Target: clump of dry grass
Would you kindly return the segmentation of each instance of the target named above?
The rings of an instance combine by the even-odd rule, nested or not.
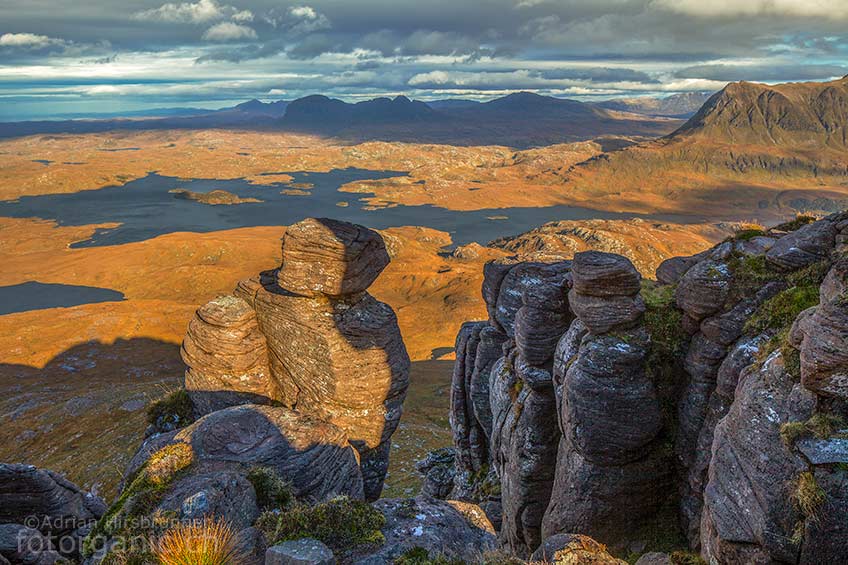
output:
[[[206,519],[206,520],[179,525],[167,531],[154,546],[154,552],[161,565],[243,565],[246,561],[246,556],[239,547],[238,539],[233,529],[225,521]]]
[[[163,448],[154,453],[148,460],[146,468],[147,476],[150,482],[156,486],[160,486],[169,483],[172,478],[180,471],[191,465],[193,458],[193,452],[190,445],[182,443],[177,443]]]

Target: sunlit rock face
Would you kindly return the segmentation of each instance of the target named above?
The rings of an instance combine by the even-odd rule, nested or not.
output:
[[[359,456],[365,495],[369,500],[378,498],[387,472],[391,437],[399,422],[407,388],[410,363],[393,309],[371,297],[366,290],[390,261],[380,234],[361,226],[324,219],[308,219],[289,227],[283,240],[283,266],[239,283],[232,296],[219,297],[199,309],[191,323],[182,350],[187,365],[186,386],[200,416],[232,405],[279,403],[306,415],[332,423],[346,434]]]

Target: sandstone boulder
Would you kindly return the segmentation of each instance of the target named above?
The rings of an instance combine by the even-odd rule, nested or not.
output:
[[[544,542],[533,554],[531,558],[531,562],[542,562],[566,565],[624,565],[626,561],[614,558],[607,552],[606,547],[587,536],[576,534],[558,534],[547,538]]]
[[[190,447],[192,463],[191,471],[197,488],[203,483],[202,474],[229,472],[245,475],[253,467],[269,467],[291,483],[295,495],[300,499],[316,502],[338,495],[347,495],[353,498],[363,499],[363,482],[356,455],[343,431],[333,424],[286,408],[260,405],[242,405],[213,412],[183,429],[154,437],[143,444],[128,468],[127,475],[132,475],[156,452],[168,445],[183,444]],[[234,487],[223,488],[222,493],[232,492],[241,483],[236,482]],[[222,475],[221,480],[226,481],[227,477]]]
[[[272,374],[283,390],[284,404],[297,407],[298,411],[329,421],[344,430],[359,453],[368,500],[379,497],[387,469],[391,437],[398,425],[407,388],[410,362],[392,309],[366,293],[349,297],[335,298],[323,296],[305,297],[292,294],[278,285],[276,271],[265,272],[259,280],[253,279],[240,282],[235,294],[246,300],[256,311],[260,327],[267,340]]]
[[[826,259],[834,248],[837,229],[833,222],[825,219],[804,226],[778,239],[765,255],[768,261],[778,267],[787,270],[796,270],[821,260]]]
[[[256,404],[282,400],[282,390],[272,375],[269,367],[266,340],[259,327],[255,312],[244,300],[231,296],[221,296],[200,307],[190,322],[181,350],[182,358],[188,367],[185,377],[185,385],[197,414],[202,415],[234,405],[251,403]]]
[[[54,548],[49,539],[43,536],[38,530],[18,524],[0,524],[0,557],[13,565],[50,565],[64,561],[62,557]]]
[[[722,308],[730,289],[730,283],[732,276],[729,269],[725,263],[708,259],[698,263],[688,270],[680,280],[675,294],[678,307],[693,319],[700,320],[717,312]]]
[[[806,321],[801,322],[806,329],[801,345],[801,366],[802,382],[806,388],[820,395],[848,399],[848,300],[839,298],[822,303]]]
[[[324,295],[337,297],[365,292],[390,261],[384,242],[378,233],[361,226],[325,218],[310,218],[288,227],[283,240],[283,267],[278,274],[278,282],[281,287],[291,292],[313,296]]]
[[[29,465],[0,463],[0,523],[14,523],[34,526],[49,542],[53,541],[64,556],[74,558],[78,555],[80,542],[90,527],[106,512],[106,506],[102,499],[81,489],[57,473]]]

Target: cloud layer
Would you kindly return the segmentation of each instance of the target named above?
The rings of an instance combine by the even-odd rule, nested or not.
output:
[[[744,80],[773,82],[828,79],[848,74],[848,3],[843,0],[564,0],[393,0],[306,0],[290,2],[275,0],[201,0],[193,1],[131,0],[125,4],[106,0],[52,0],[47,11],[40,2],[13,0],[0,4],[0,78],[0,120],[75,111],[181,105],[216,106],[251,98],[291,98],[317,92],[354,100],[377,95],[406,94],[421,98],[454,97],[486,98],[514,90],[531,90],[549,95],[590,98],[660,94],[721,88],[727,81]]]

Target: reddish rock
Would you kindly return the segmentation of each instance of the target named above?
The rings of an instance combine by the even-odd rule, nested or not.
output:
[[[377,232],[358,225],[325,218],[309,218],[287,228],[283,241],[283,266],[277,275],[280,287],[295,293],[310,295],[342,296],[364,292],[389,263],[389,256],[382,238]]]
[[[191,398],[198,416],[231,406],[248,403],[266,403],[283,400],[280,384],[272,377],[268,362],[268,353],[265,336],[260,331],[255,312],[246,301],[232,296],[221,296],[200,307],[189,324],[187,334],[182,344],[181,355],[188,368],[185,375],[185,387]]]

